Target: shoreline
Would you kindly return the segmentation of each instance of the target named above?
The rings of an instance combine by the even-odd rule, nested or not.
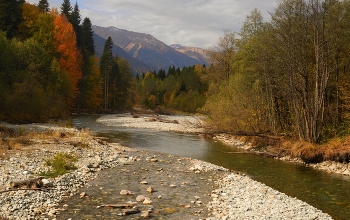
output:
[[[346,176],[350,176],[350,164],[348,163],[341,163],[333,161],[324,161],[320,163],[310,163],[308,164],[303,161],[299,158],[293,158],[289,156],[280,157],[273,155],[268,155],[268,156],[273,158],[279,160],[285,161],[293,163],[302,164],[308,167],[311,167],[318,170],[330,173],[339,174]],[[213,138],[219,141],[220,141],[226,145],[243,149],[256,154],[261,154],[263,155],[267,153],[267,151],[259,151],[255,150],[253,146],[249,143],[242,142],[237,139],[238,138],[233,135],[227,134],[218,134],[213,136]]]
[[[120,114],[104,115],[97,120],[107,126],[116,126],[140,128],[144,128],[156,130],[171,131],[196,134],[206,136],[206,132],[204,118],[205,117],[192,115],[172,115],[174,116],[152,114],[141,114],[137,115],[129,114]],[[236,136],[225,133],[213,134],[213,138],[229,146],[235,147],[246,150],[252,153],[268,156],[278,160],[301,164],[323,171],[330,173],[341,174],[346,176],[350,176],[350,167],[349,163],[341,163],[327,160],[320,163],[313,163],[307,164],[299,158],[287,156],[281,157],[271,155],[266,151],[261,151],[255,150],[253,146],[249,143],[239,141]]]
[[[17,150],[11,150],[10,154],[4,156],[8,158],[0,159],[0,188],[4,191],[11,181],[26,179],[30,176],[34,176],[41,171],[47,168],[43,163],[48,157],[52,157],[56,152],[65,152],[80,155],[76,164],[78,169],[58,177],[48,179],[49,184],[55,190],[45,191],[13,191],[0,194],[0,215],[10,219],[40,219],[45,218],[52,219],[59,218],[60,211],[67,210],[69,206],[62,205],[62,201],[67,198],[81,196],[80,191],[86,187],[90,187],[89,182],[93,181],[101,171],[110,168],[124,167],[124,164],[136,162],[138,157],[125,157],[124,152],[137,152],[142,156],[146,152],[124,147],[118,144],[109,144],[97,138],[85,134],[79,130],[48,125],[23,125],[19,126],[30,129],[36,128],[41,131],[50,129],[67,134],[61,138],[52,138],[48,140],[32,140],[33,144]],[[297,199],[288,196],[262,184],[242,175],[231,173],[227,169],[202,161],[180,157],[176,157],[177,160],[190,160],[194,163],[186,169],[186,173],[205,177],[205,173],[209,170],[222,170],[221,178],[213,180],[216,184],[210,195],[211,201],[206,204],[198,204],[208,209],[208,219],[219,219],[246,218],[253,216],[258,216],[262,218],[283,218],[302,217],[324,219],[332,219],[329,215]],[[193,122],[185,117],[185,127],[181,130],[189,132],[189,128],[196,132],[200,124],[197,117]],[[163,127],[182,124],[182,119],[175,122],[173,118],[159,119],[149,121],[158,126],[159,120],[163,120]],[[76,147],[79,142],[88,143],[87,147]],[[237,197],[237,191],[241,196]]]

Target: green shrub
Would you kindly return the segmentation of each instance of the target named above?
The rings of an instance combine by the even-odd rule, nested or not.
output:
[[[47,172],[43,172],[39,174],[42,176],[51,177],[56,177],[64,174],[70,171],[71,170],[77,169],[77,168],[74,164],[74,162],[77,162],[77,158],[73,156],[66,153],[59,152],[52,158],[45,161],[47,166],[51,166],[51,170]]]

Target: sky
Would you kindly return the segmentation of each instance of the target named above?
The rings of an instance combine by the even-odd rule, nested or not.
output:
[[[130,31],[150,34],[159,40],[169,45],[174,44],[180,44],[184,46],[189,46],[198,47],[206,49],[215,45],[223,34],[225,30],[239,31],[247,15],[255,8],[261,11],[266,22],[270,19],[269,12],[273,12],[277,5],[277,0],[106,0],[100,1],[94,0],[70,0],[72,8],[77,1],[82,19],[89,17],[93,25],[105,27],[112,26]],[[48,0],[50,8],[55,7],[59,9],[64,0]],[[32,4],[37,4],[40,0],[25,0]]]

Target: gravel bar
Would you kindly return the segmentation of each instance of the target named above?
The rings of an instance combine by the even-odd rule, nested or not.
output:
[[[60,204],[65,199],[78,195],[79,190],[86,186],[97,177],[97,172],[109,168],[125,166],[125,159],[129,163],[133,163],[134,159],[122,157],[124,151],[137,151],[115,144],[110,144],[96,138],[83,136],[79,130],[73,130],[74,137],[39,141],[21,150],[12,150],[11,154],[0,159],[0,189],[5,191],[11,181],[22,180],[36,175],[47,168],[43,161],[59,152],[64,152],[77,155],[79,160],[76,164],[78,169],[59,177],[48,179],[47,183],[53,190],[41,191],[25,190],[0,193],[0,215],[9,219],[60,219],[60,211],[70,208]],[[207,208],[208,217],[198,217],[198,219],[321,219],[333,219],[329,215],[295,198],[292,198],[246,176],[233,173],[224,168],[197,160],[192,160],[192,164],[187,168],[191,175],[201,175],[206,178],[205,173],[211,170],[218,170],[222,173],[221,177],[213,181],[215,185],[209,194],[210,198],[209,202],[201,204]],[[185,118],[186,128],[180,128],[188,131],[189,123],[193,125],[193,129],[198,129],[198,119]],[[76,146],[77,142],[88,143],[88,147],[80,148]],[[162,123],[162,127],[175,124],[167,121]],[[181,121],[181,117],[167,119]],[[99,119],[106,121],[110,116]],[[67,132],[73,132],[70,128]],[[142,154],[142,150],[137,153]],[[63,127],[61,132],[65,131]]]

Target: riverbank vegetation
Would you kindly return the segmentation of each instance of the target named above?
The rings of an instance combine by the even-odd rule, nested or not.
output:
[[[271,21],[264,22],[261,13],[256,9],[247,17],[239,33],[226,32],[212,52],[212,56],[216,61],[212,67],[215,71],[207,73],[212,75],[217,74],[222,80],[210,85],[212,89],[203,110],[209,114],[214,124],[219,128],[244,133],[260,133],[287,134],[294,135],[307,142],[321,143],[335,137],[349,135],[348,121],[349,117],[349,88],[348,84],[349,68],[349,41],[348,37],[350,5],[349,1],[326,1],[314,0],[310,1],[286,0],[281,2],[271,15]]]
[[[312,162],[330,159],[342,162],[349,162],[350,158],[349,135],[349,65],[349,25],[350,1],[292,0],[285,0],[280,2],[275,10],[271,14],[271,21],[264,22],[261,12],[255,9],[248,15],[239,33],[227,31],[211,51],[214,62],[207,74],[217,82],[210,81],[207,101],[202,110],[210,116],[211,122],[217,129],[250,136],[256,134],[263,136],[276,135],[280,137],[278,142],[270,145],[266,139],[256,138],[257,145],[273,146],[277,154],[287,154],[299,157],[306,161]]]

